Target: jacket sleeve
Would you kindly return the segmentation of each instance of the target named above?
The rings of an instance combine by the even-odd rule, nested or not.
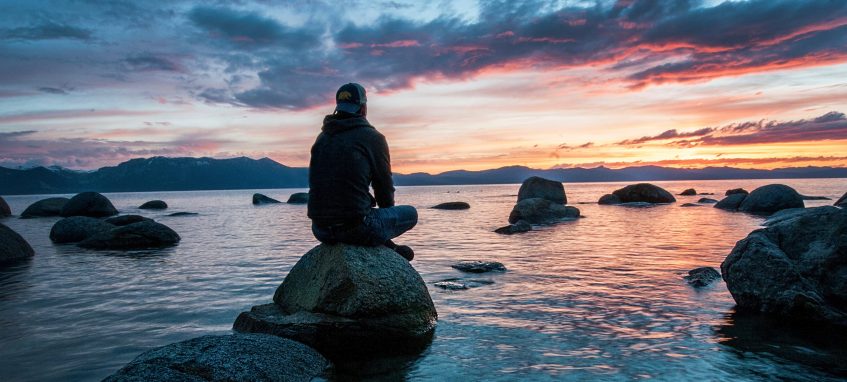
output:
[[[390,207],[394,206],[394,190],[388,145],[384,136],[379,135],[373,148],[372,156],[373,160],[372,175],[372,185],[377,203],[380,208]]]

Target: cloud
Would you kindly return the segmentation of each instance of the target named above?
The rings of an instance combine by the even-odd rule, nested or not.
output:
[[[178,64],[167,58],[148,53],[143,53],[130,56],[125,59],[124,62],[128,70],[140,72],[151,71],[160,71],[181,72],[182,68]]]
[[[303,28],[291,28],[273,19],[256,12],[243,11],[221,7],[196,6],[188,14],[189,19],[198,27],[206,31],[212,39],[222,39],[237,47],[248,48],[253,48],[261,46],[272,46],[276,48],[284,47],[292,49],[306,49],[318,44],[318,34],[313,31]]]
[[[50,94],[63,95],[67,95],[68,93],[65,89],[52,87],[39,87],[38,90],[42,92]]]
[[[703,128],[695,131],[679,133],[676,129],[668,130],[660,134],[653,136],[645,136],[640,138],[621,141],[616,143],[618,145],[628,146],[633,145],[638,145],[653,141],[667,140],[671,139],[703,136],[713,132],[715,128]]]
[[[65,24],[61,24],[52,22],[48,22],[43,24],[7,29],[0,31],[0,38],[12,40],[42,40],[65,39],[89,40],[93,34],[91,30],[81,28]]]

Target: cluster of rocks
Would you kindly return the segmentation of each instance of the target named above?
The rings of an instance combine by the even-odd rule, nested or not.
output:
[[[762,215],[769,215],[784,209],[795,208],[804,208],[804,202],[802,196],[795,190],[788,186],[780,184],[772,184],[757,188],[750,193],[742,189],[727,190],[725,198],[715,204],[715,208],[731,211],[738,211]]]
[[[516,204],[513,208],[508,219],[510,225],[496,229],[495,232],[502,234],[511,234],[530,231],[533,224],[551,224],[568,220],[574,220],[580,217],[580,210],[572,206],[567,206],[567,199],[564,188],[561,182],[555,181],[534,176],[525,180],[520,187]]]
[[[598,204],[604,205],[639,204],[643,203],[650,204],[664,204],[677,202],[675,198],[671,193],[664,189],[655,185],[647,183],[639,183],[624,187],[615,191],[611,194],[604,195],[599,199]]]
[[[254,193],[252,197],[252,204],[255,205],[278,204],[283,203],[280,201],[260,193]],[[289,204],[304,204],[308,203],[309,198],[309,194],[304,192],[295,193],[290,196],[286,203]]]

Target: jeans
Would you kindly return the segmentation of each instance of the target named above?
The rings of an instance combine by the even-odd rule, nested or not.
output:
[[[366,246],[376,246],[381,245],[411,229],[417,224],[418,215],[414,207],[406,205],[384,208],[375,208],[371,209],[360,224],[349,224],[322,226],[312,223],[312,231],[315,237],[322,243],[331,244],[342,243]]]

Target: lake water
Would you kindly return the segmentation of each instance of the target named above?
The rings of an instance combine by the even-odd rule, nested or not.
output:
[[[570,204],[579,207],[586,218],[507,237],[491,231],[505,224],[520,185],[399,187],[397,202],[419,207],[419,226],[395,241],[412,246],[417,254],[413,264],[427,282],[440,317],[434,340],[426,351],[383,379],[432,380],[685,380],[837,380],[832,365],[847,365],[844,343],[824,344],[790,333],[773,336],[758,323],[745,323],[733,316],[734,303],[723,282],[695,291],[681,277],[694,267],[719,265],[736,242],[761,225],[762,218],[705,207],[681,208],[682,203],[695,201],[702,196],[678,197],[678,204],[647,208],[589,205],[623,183],[564,184]],[[0,271],[0,381],[49,381],[100,380],[148,349],[203,335],[230,333],[235,316],[252,306],[270,302],[275,289],[300,256],[317,244],[310,232],[304,206],[288,205],[252,206],[250,197],[255,190],[133,193],[106,194],[121,212],[149,216],[173,228],[184,238],[178,246],[162,250],[133,252],[97,252],[49,242],[48,234],[56,218],[1,220],[32,243],[37,255],[30,261]],[[768,183],[786,183],[804,194],[839,198],[847,188],[847,179],[781,180],[655,182],[675,194],[687,188],[715,193],[718,200],[726,189],[741,187],[749,190]],[[506,273],[468,276],[449,267],[458,260],[499,260],[509,269]],[[486,279],[495,283],[464,291],[444,291],[432,284],[453,277]],[[136,206],[150,199],[164,199],[170,206],[166,213],[137,210]],[[463,211],[432,210],[427,207],[446,201],[468,201],[473,208]],[[15,214],[43,196],[6,196]],[[298,189],[258,191],[282,200]],[[169,217],[165,214],[180,211],[198,212],[197,216]],[[833,201],[806,201],[807,206],[828,205]]]

